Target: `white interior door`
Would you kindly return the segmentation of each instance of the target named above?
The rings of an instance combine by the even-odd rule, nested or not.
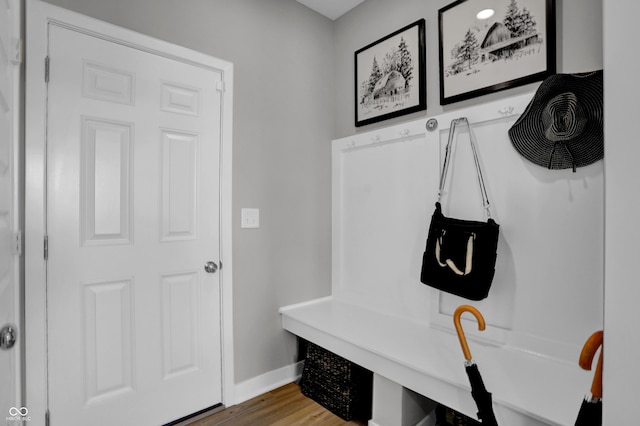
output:
[[[47,137],[47,224],[48,256],[47,273],[49,410],[52,425],[111,425],[118,424],[159,425],[212,406],[222,402],[220,306],[219,274],[215,270],[220,258],[219,224],[221,92],[221,73],[174,60],[57,25],[50,25]],[[216,262],[207,269],[205,263]]]
[[[18,133],[18,120],[19,62],[17,44],[19,37],[20,10],[18,1],[12,0],[0,3],[0,419],[7,419],[7,422],[28,417],[28,409],[22,406],[20,396],[20,342],[22,330],[20,323],[18,261],[16,242],[17,228],[15,173],[17,165],[15,161]]]

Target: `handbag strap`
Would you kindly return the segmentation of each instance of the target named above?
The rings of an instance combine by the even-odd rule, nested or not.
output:
[[[438,194],[438,203],[440,203],[444,190],[445,183],[448,172],[449,165],[452,160],[450,158],[456,130],[458,124],[466,125],[468,129],[470,142],[476,168],[479,186],[482,196],[483,207],[485,208],[488,219],[491,219],[490,204],[480,165],[475,138],[468,120],[466,117],[463,117],[452,120],[448,140],[446,147],[444,161],[440,177],[440,182]]]

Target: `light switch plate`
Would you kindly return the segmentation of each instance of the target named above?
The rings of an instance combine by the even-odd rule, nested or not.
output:
[[[241,228],[259,228],[259,209],[255,208],[241,208]]]

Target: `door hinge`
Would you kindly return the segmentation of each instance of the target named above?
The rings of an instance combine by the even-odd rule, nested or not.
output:
[[[45,59],[45,82],[47,83],[49,82],[50,68],[50,59],[48,55]]]
[[[22,256],[22,233],[23,232],[19,231],[15,233],[14,242],[14,254],[18,256]]]
[[[216,83],[216,87],[218,91],[223,92],[225,92],[226,87],[225,86],[225,82],[222,80],[218,80]]]
[[[23,61],[23,40],[20,38],[14,40],[14,51],[12,56],[11,61],[14,65],[20,65]]]
[[[48,260],[49,248],[48,237],[46,234],[44,237],[44,260]]]

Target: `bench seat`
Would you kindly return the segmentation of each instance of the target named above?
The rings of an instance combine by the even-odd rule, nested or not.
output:
[[[329,297],[283,307],[280,311],[284,329],[300,337],[319,345],[404,387],[474,418],[477,410],[470,393],[470,386],[465,372],[463,355],[456,335],[406,318],[392,316]],[[572,364],[507,346],[498,346],[469,338],[471,354],[478,365],[488,390],[493,393],[494,407],[499,423],[511,426],[555,425],[570,426],[574,424],[581,402],[590,387],[592,373],[581,370],[576,363]]]

